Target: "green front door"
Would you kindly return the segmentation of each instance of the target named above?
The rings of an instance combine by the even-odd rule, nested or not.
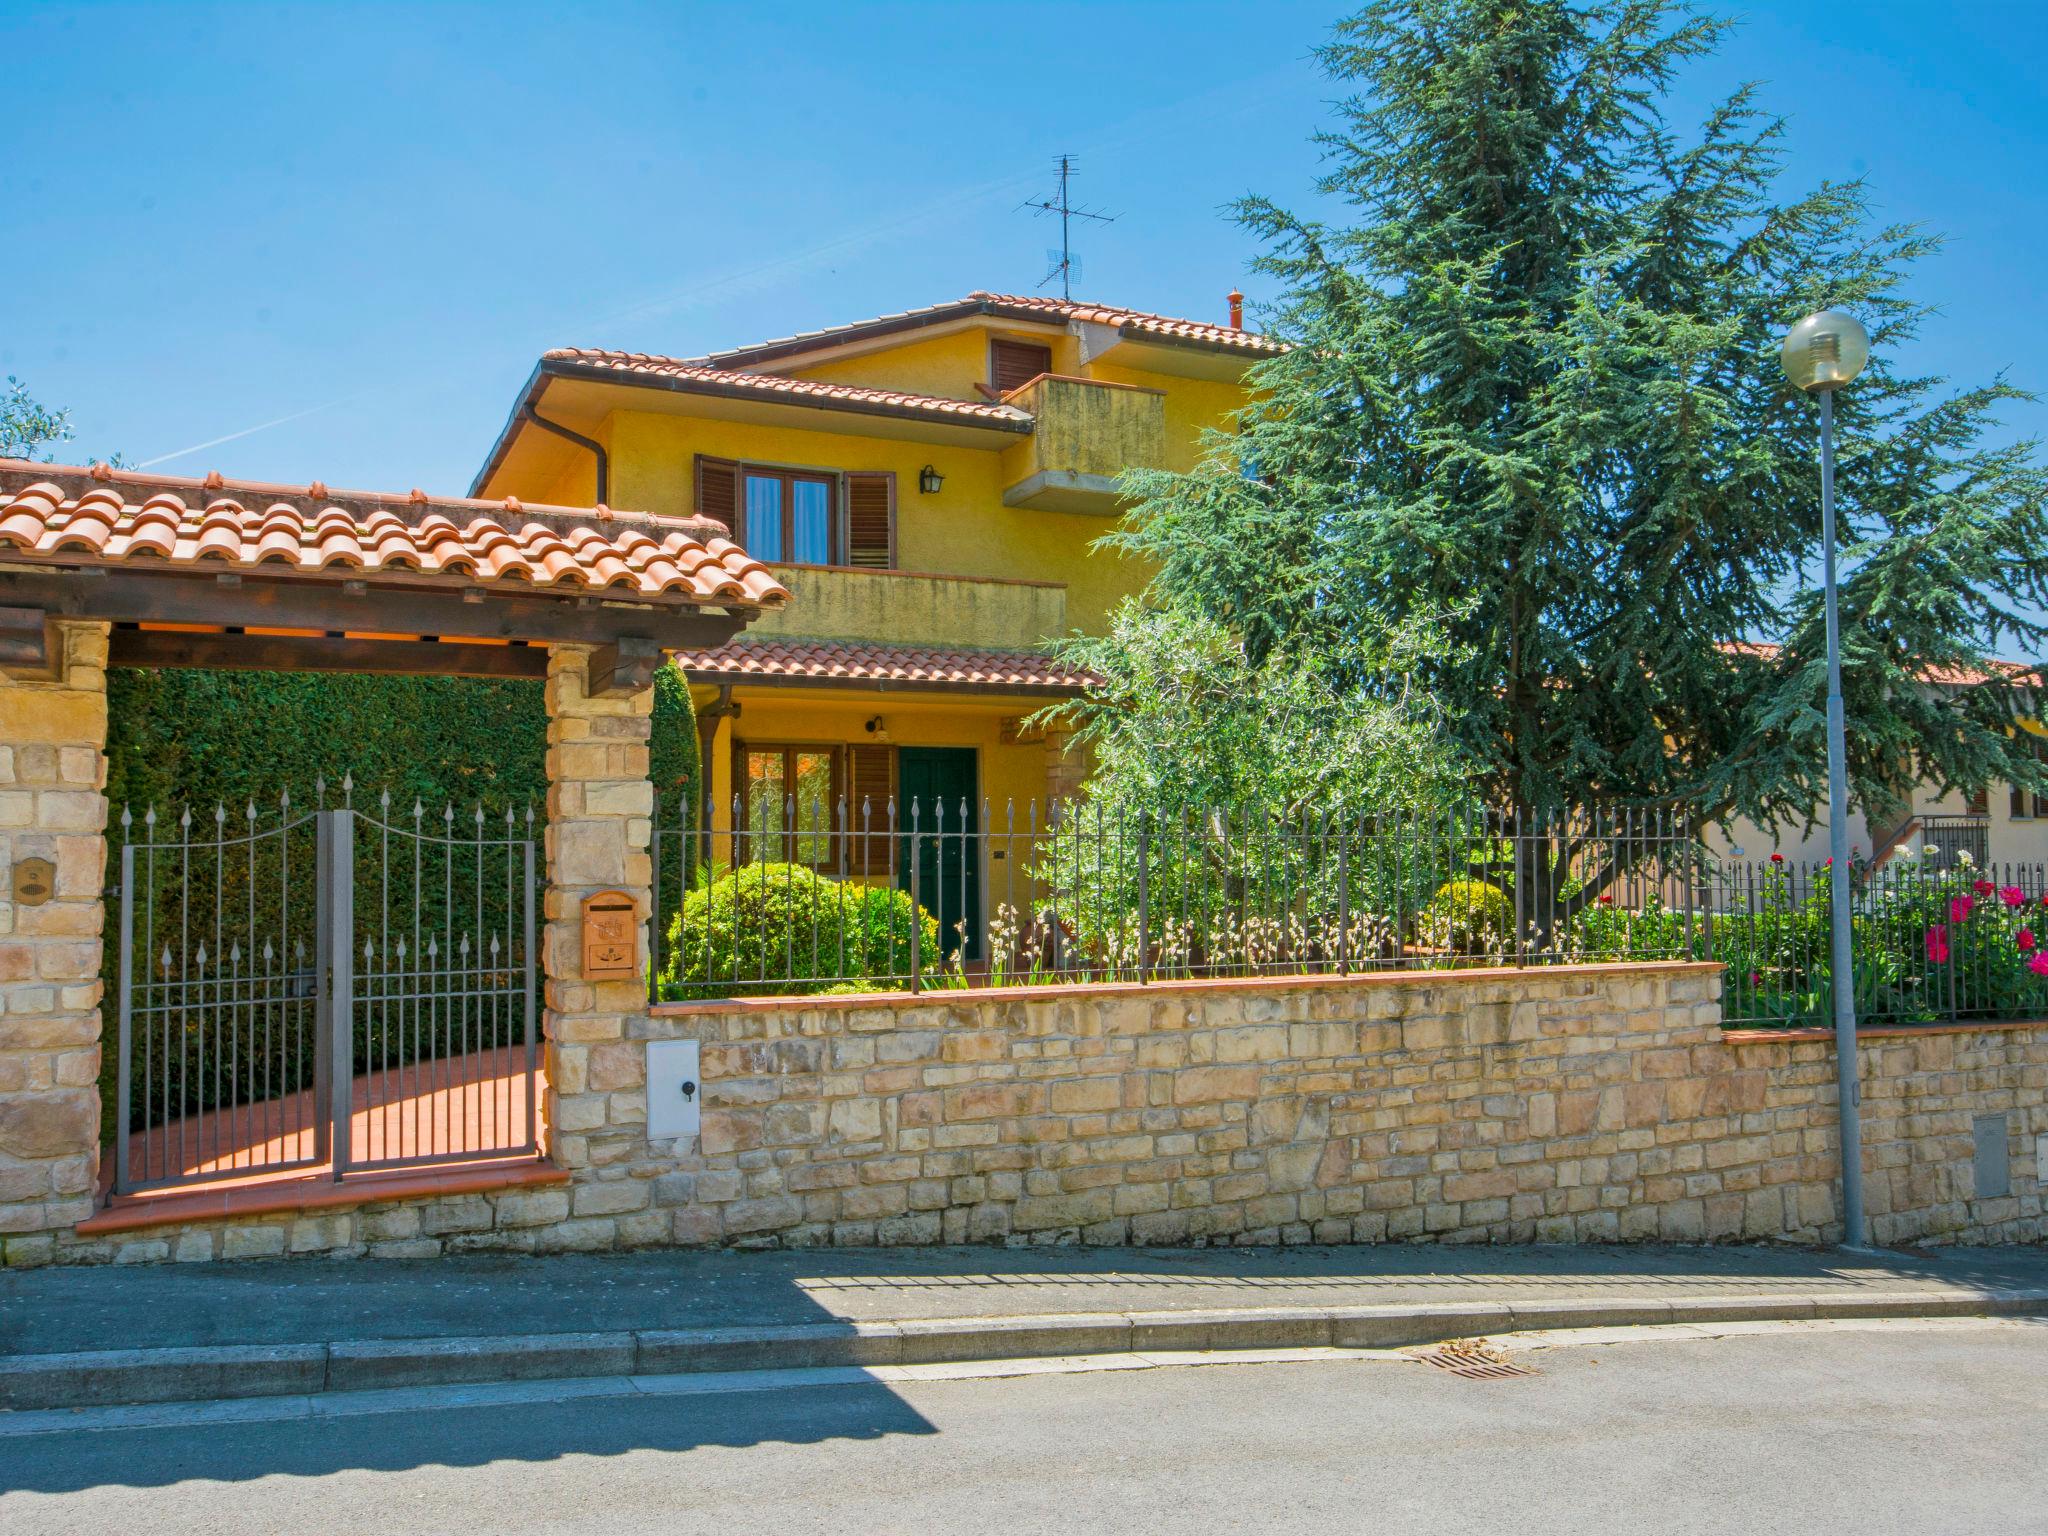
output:
[[[976,752],[971,748],[903,748],[898,751],[898,830],[905,836],[907,856],[902,862],[905,886],[921,906],[938,920],[942,952],[949,957],[960,950],[964,933],[967,958],[978,958],[982,952],[981,875]]]

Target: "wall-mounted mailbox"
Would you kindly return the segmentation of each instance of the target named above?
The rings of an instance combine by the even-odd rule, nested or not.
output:
[[[46,903],[54,893],[55,867],[51,860],[39,857],[23,858],[14,865],[11,886],[13,902],[23,906],[36,906]]]
[[[700,1127],[702,1087],[699,1071],[699,1042],[691,1040],[649,1041],[647,1048],[648,1137],[654,1140],[698,1136]]]
[[[582,972],[585,979],[630,978],[638,973],[638,912],[633,897],[622,891],[604,891],[589,896],[581,902],[583,954]]]

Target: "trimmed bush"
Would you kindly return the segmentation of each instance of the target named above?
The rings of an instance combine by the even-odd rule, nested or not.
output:
[[[670,927],[661,990],[666,997],[813,994],[852,981],[893,982],[910,974],[913,920],[918,923],[921,969],[934,977],[942,964],[936,920],[901,890],[832,880],[803,865],[755,862],[691,889]]]
[[[1427,943],[1463,955],[1482,954],[1508,943],[1513,939],[1514,913],[1512,901],[1500,887],[1474,879],[1454,879],[1441,885],[1421,915],[1421,931]]]

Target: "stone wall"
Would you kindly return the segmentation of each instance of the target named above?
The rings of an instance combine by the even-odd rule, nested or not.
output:
[[[0,677],[0,1236],[66,1227],[92,1213],[99,1130],[101,888],[104,870],[107,625],[68,621],[57,626],[55,680],[23,681]],[[49,898],[33,904],[13,900],[15,870],[25,860],[47,860],[55,869]]]
[[[79,1260],[301,1251],[411,1255],[479,1249],[539,1251],[698,1243],[851,1245],[983,1241],[1130,1243],[1830,1239],[1836,1234],[1833,1070],[1825,1040],[1723,1034],[1715,966],[1663,964],[1288,980],[669,1007],[624,1014],[617,1087],[564,1096],[603,1098],[607,1127],[567,1188],[509,1191],[63,1244],[50,1256]],[[1879,1240],[2030,1241],[2046,1235],[2036,1146],[2048,1130],[2048,1025],[1974,1027],[1871,1038],[1865,1048],[1869,1206]],[[645,1108],[636,1056],[650,1037],[702,1041],[704,1132],[698,1142],[648,1144],[632,1122]],[[2002,1111],[2008,1118],[2010,1195],[1978,1199],[1974,1182],[1974,1118]]]

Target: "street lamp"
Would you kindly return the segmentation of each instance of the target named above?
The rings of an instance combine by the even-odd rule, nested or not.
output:
[[[1820,398],[1826,650],[1828,672],[1827,715],[1830,821],[1831,962],[1838,1079],[1844,1245],[1859,1249],[1869,1242],[1863,1196],[1859,1070],[1852,947],[1848,809],[1837,590],[1833,441],[1833,394],[1856,378],[1869,358],[1869,334],[1855,318],[1837,310],[1823,310],[1796,323],[1781,346],[1781,364],[1795,386]]]

